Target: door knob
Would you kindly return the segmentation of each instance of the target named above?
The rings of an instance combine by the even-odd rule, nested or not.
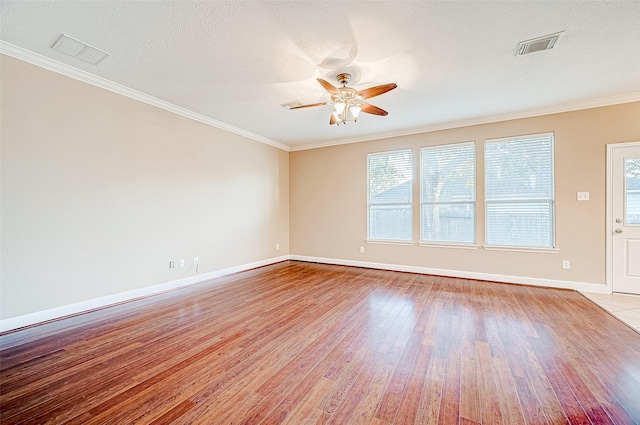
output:
[[[613,231],[617,234],[619,234],[623,233],[623,230],[619,228],[618,228]]]

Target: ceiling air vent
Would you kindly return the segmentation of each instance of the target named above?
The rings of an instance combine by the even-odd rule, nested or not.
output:
[[[51,47],[56,50],[91,64],[96,65],[100,63],[110,55],[105,52],[87,44],[72,38],[64,34],[63,33]]]
[[[559,41],[562,36],[564,35],[564,31],[556,33],[521,42],[519,45],[518,50],[515,56],[520,56],[528,54],[545,50],[549,50],[555,47]]]

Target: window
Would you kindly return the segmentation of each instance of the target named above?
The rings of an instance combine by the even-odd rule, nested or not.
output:
[[[368,239],[390,241],[412,242],[413,238],[412,231],[412,195],[413,189],[412,166],[412,151],[408,149],[378,153],[368,155]]]
[[[434,243],[458,243],[475,244],[475,143],[470,143],[421,148],[420,162],[421,178],[420,182],[421,204],[420,210],[421,224],[421,242]]]
[[[486,245],[549,248],[554,248],[554,197],[553,134],[544,134],[486,141],[485,147],[486,236]]]
[[[626,212],[625,217],[625,225],[635,225],[640,224],[640,158],[634,158],[632,159],[625,159],[625,203],[624,203]]]

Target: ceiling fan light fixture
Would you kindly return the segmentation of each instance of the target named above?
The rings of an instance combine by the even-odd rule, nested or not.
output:
[[[332,115],[333,117],[333,118],[330,123],[332,124],[334,123],[338,125],[339,126],[342,121],[342,115],[337,111],[333,111]]]
[[[342,73],[337,76],[338,81],[343,87],[336,87],[321,78],[316,79],[324,89],[331,95],[330,102],[322,102],[311,104],[299,105],[282,104],[286,109],[298,109],[331,104],[334,110],[330,116],[329,125],[335,124],[339,125],[344,124],[348,121],[357,122],[360,112],[376,115],[385,116],[389,114],[382,109],[368,103],[364,102],[364,100],[380,95],[396,88],[397,84],[391,83],[375,86],[359,91],[345,85],[350,81],[350,74],[346,73]]]
[[[360,112],[362,108],[362,106],[356,104],[350,107],[350,112],[354,119],[354,122],[357,122],[358,117]]]

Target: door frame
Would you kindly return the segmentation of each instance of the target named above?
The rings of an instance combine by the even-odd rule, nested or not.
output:
[[[606,281],[607,293],[613,293],[613,181],[613,153],[615,149],[631,147],[640,147],[640,141],[638,142],[624,142],[606,145],[607,149],[606,153],[607,157],[606,162],[606,242]]]

